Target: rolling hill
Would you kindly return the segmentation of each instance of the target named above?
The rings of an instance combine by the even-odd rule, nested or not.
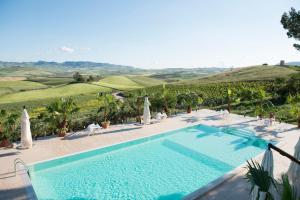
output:
[[[71,96],[76,96],[86,94],[90,94],[94,93],[95,94],[99,92],[106,91],[110,91],[110,89],[106,87],[102,87],[99,85],[95,85],[83,83],[79,83],[75,84],[71,84],[62,86],[43,89],[31,90],[13,93],[0,96],[0,104],[6,103],[17,102],[22,102],[39,100],[55,98]]]
[[[47,86],[40,83],[33,82],[27,81],[0,81],[0,94],[1,96],[6,94],[18,92],[22,91],[31,90],[42,89],[47,88]]]
[[[277,78],[287,78],[291,75],[300,72],[300,67],[299,69],[294,67],[284,66],[276,66],[261,65],[257,66],[254,66],[242,68],[233,69],[229,71],[224,72],[213,75],[207,76],[199,79],[189,80],[184,82],[187,83],[213,83],[222,82],[243,81],[268,80],[274,80]]]
[[[228,69],[223,68],[176,68],[154,69],[143,69],[135,67],[129,66],[112,64],[108,63],[101,63],[81,61],[71,61],[59,63],[57,62],[48,62],[44,61],[32,62],[6,62],[0,61],[0,77],[5,77],[9,76],[14,77],[42,77],[40,76],[49,77],[71,77],[76,71],[84,75],[97,75],[101,76],[118,75],[140,75],[144,76],[146,75],[157,79],[166,80],[169,82],[175,81],[179,81],[183,79],[189,79],[216,73],[226,70]]]
[[[32,62],[6,62],[0,61],[0,76],[23,76],[27,77],[36,76],[71,76],[75,72],[79,72],[83,74],[94,75],[107,75],[130,74],[137,74],[144,73],[145,70],[129,66],[119,65],[107,63],[102,63],[79,61],[71,61],[59,63],[57,62],[48,62],[44,61]]]

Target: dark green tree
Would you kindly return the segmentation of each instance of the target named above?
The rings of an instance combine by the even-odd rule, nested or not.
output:
[[[290,8],[292,9],[288,12],[284,12],[281,18],[281,22],[283,26],[283,28],[287,30],[287,35],[289,38],[293,38],[296,40],[300,40],[300,11],[298,11],[293,8]],[[300,44],[294,44],[293,46],[298,50],[300,50]]]
[[[73,75],[73,79],[77,82],[85,82],[85,79],[79,72],[75,72]]]

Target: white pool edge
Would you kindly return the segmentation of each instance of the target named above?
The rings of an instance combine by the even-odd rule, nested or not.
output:
[[[197,125],[199,124],[200,125],[199,123],[194,123],[196,124],[190,124],[186,126],[184,126],[180,128],[173,129],[166,131],[164,131],[152,134],[152,135],[145,136],[133,139],[126,140],[124,141],[111,144],[102,146],[100,147],[93,148],[68,154],[62,156],[58,156],[54,158],[46,159],[40,161],[34,162],[32,162],[26,165],[30,166],[29,167],[34,165],[37,164],[44,162],[50,161],[62,158],[79,154],[84,153],[91,151],[98,150],[109,147],[117,145],[122,144],[129,142],[134,142],[132,141],[148,138],[157,135],[164,134],[168,132],[174,131],[185,128]],[[93,136],[88,136],[91,137]]]
[[[38,200],[38,199],[35,192],[30,178],[27,172],[27,170],[24,165],[18,165],[16,168],[17,172],[22,172],[17,174],[16,175],[16,176],[19,175],[24,185],[26,193],[26,197],[27,197],[26,199],[34,200]]]
[[[237,175],[241,172],[245,170],[245,168],[247,165],[247,163],[245,162],[234,169],[226,173],[220,177],[216,179],[204,186],[187,195],[182,199],[187,200],[195,200],[202,197],[212,190],[216,188],[226,181],[227,180]],[[265,152],[263,152],[252,158],[253,160],[257,160],[262,159],[263,156]],[[280,148],[281,147],[283,146],[285,142],[283,141],[276,143],[276,147]]]

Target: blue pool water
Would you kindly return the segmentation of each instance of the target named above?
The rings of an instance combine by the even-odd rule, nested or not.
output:
[[[135,199],[144,200],[148,199],[169,200],[173,200],[180,199],[199,188],[206,185],[219,177],[232,170],[252,157],[257,155],[265,150],[267,146],[267,142],[254,136],[251,131],[231,128],[218,128],[200,125],[190,127],[177,130],[150,137],[70,156],[37,164],[30,167],[32,183],[38,199]]]

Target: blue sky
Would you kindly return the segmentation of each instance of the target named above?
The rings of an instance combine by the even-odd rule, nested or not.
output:
[[[276,64],[282,59],[289,61],[300,61],[300,52],[295,50],[291,45],[296,41],[288,38],[280,23],[281,14],[293,7],[300,10],[300,1],[286,0],[173,0],[55,0],[28,0],[24,1],[12,0],[0,0],[0,60],[9,61],[35,61],[39,60],[56,61],[78,60],[104,62],[148,68],[179,67],[186,67],[245,66],[265,63]]]

